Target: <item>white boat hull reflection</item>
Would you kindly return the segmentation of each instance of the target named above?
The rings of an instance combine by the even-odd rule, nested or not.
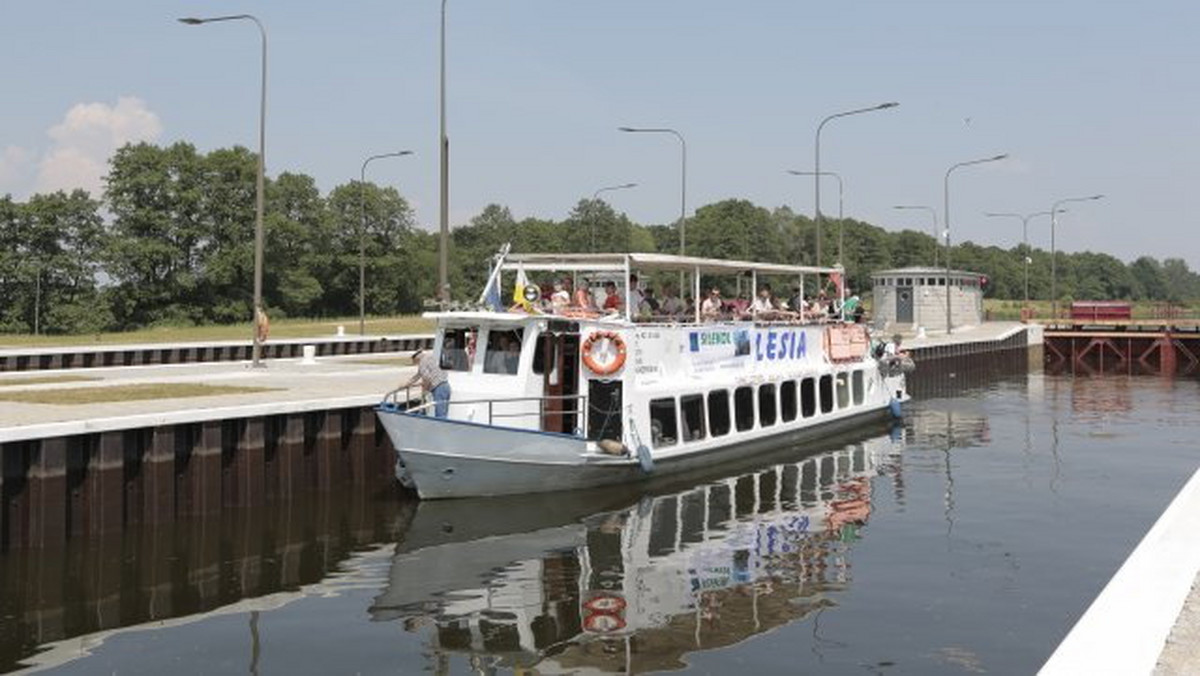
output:
[[[641,498],[619,488],[582,494],[449,502],[423,502],[393,561],[388,584],[371,608],[373,620],[401,620],[410,631],[431,630],[436,652],[468,654],[493,666],[536,668],[543,673],[598,671],[634,673],[682,667],[686,652],[732,644],[833,605],[831,598],[849,581],[849,547],[871,515],[870,480],[897,450],[889,436],[851,443],[836,450]]]

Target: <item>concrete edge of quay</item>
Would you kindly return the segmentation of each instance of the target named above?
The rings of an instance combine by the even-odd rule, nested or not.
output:
[[[222,420],[305,413],[309,412],[372,407],[383,400],[383,394],[373,394],[330,398],[322,398],[296,401],[292,400],[193,409],[36,424],[0,428],[0,443],[5,443],[88,434]]]
[[[1047,676],[1095,673],[1152,674],[1200,570],[1200,497],[1200,470],[1197,470],[1059,645],[1038,673]]]

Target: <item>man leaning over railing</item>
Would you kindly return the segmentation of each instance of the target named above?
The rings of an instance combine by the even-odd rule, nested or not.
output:
[[[441,368],[435,354],[424,350],[418,350],[412,354],[412,363],[417,366],[417,373],[403,386],[407,388],[420,382],[424,391],[431,393],[434,401],[435,416],[439,418],[447,417],[451,391],[445,371]]]

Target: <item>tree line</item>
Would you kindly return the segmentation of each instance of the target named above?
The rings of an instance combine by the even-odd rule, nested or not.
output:
[[[85,333],[166,325],[246,322],[252,307],[256,156],[242,146],[203,153],[181,141],[166,147],[143,143],[124,146],[112,156],[103,196],[93,196],[81,190],[34,195],[24,202],[0,197],[0,332]],[[347,317],[357,313],[360,245],[365,252],[367,313],[377,316],[416,312],[437,290],[437,234],[417,228],[412,207],[396,189],[352,180],[322,194],[311,176],[286,171],[268,180],[265,189],[264,301],[271,317]],[[506,241],[518,252],[678,252],[677,225],[637,224],[601,200],[582,199],[564,219],[515,218],[507,207],[494,204],[451,232],[450,269],[451,293],[456,300],[474,300],[485,282],[487,259]],[[738,198],[699,207],[687,221],[688,255],[813,265],[817,230],[812,220],[785,207],[769,209]],[[1180,302],[1200,298],[1200,278],[1182,259],[1142,256],[1128,264],[1106,253],[1057,253],[1058,291],[1063,298],[1126,299]],[[843,227],[844,262],[850,287],[865,291],[873,270],[944,263],[944,252],[932,236],[912,230],[893,232],[861,221],[824,218],[824,249],[836,258],[838,230]],[[1050,253],[1039,249],[1004,248],[965,242],[952,248],[951,265],[988,276],[987,297],[1020,300],[1024,291],[1024,261],[1028,255],[1031,298],[1050,296]]]

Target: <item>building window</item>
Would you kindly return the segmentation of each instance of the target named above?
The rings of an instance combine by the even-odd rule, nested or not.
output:
[[[752,429],[754,425],[753,394],[752,388],[748,386],[736,388],[734,395],[735,423],[737,431],[744,431]]]
[[[833,379],[831,375],[824,375],[820,377],[819,386],[820,409],[822,413],[829,413],[834,409],[833,388]]]
[[[775,386],[772,382],[771,384],[760,385],[758,392],[759,420],[761,427],[767,427],[775,424],[776,420],[776,397]]]
[[[443,370],[454,371],[470,371],[474,356],[476,337],[479,330],[475,327],[469,328],[449,328],[444,330],[440,365]]]
[[[707,397],[709,421],[709,427],[712,437],[722,436],[729,433],[730,429],[729,395],[727,390],[717,390],[709,393]]]
[[[653,399],[650,403],[650,420],[652,447],[657,448],[673,445],[677,442],[677,428],[675,402],[674,398]]]
[[[705,431],[704,398],[701,394],[681,397],[680,403],[682,422],[682,440],[687,441],[695,441],[704,439],[706,435]]]
[[[864,374],[863,370],[855,370],[852,375],[853,404],[857,406],[863,404],[864,400]]]
[[[845,372],[837,373],[835,379],[836,383],[837,405],[839,410],[844,409],[849,407],[850,399],[850,393],[849,374]]]
[[[781,420],[786,423],[795,419],[797,415],[797,390],[796,381],[790,380],[780,384],[780,404]]]
[[[817,406],[816,402],[815,383],[813,378],[806,378],[801,381],[800,389],[801,391],[801,413],[804,418],[808,418],[815,415]]]

